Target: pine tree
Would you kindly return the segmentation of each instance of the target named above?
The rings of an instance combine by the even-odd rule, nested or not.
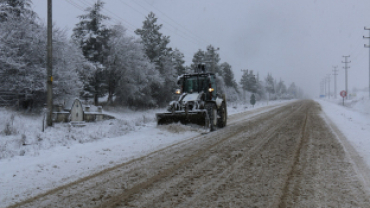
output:
[[[173,59],[173,52],[171,48],[167,47],[170,41],[170,36],[164,36],[160,31],[162,25],[157,25],[157,19],[154,13],[150,12],[146,18],[141,29],[135,30],[135,33],[141,37],[141,42],[144,48],[145,53],[151,62],[155,64],[156,68],[164,79],[164,82],[158,85],[158,84],[153,85],[153,90],[154,88],[156,93],[154,96],[158,104],[162,106],[167,104],[172,98],[173,100],[173,95],[169,91],[173,90],[177,85],[176,81],[178,73],[176,67],[178,67],[178,63]]]
[[[266,90],[268,93],[270,98],[270,95],[275,93],[274,81],[273,77],[269,74],[268,74],[265,80],[266,84],[265,85]]]
[[[257,91],[257,83],[254,73],[253,75],[253,70],[245,70],[243,74],[240,83],[243,89],[244,90],[252,93],[256,93]]]
[[[248,80],[247,91],[251,92],[252,93],[256,93],[257,89],[256,80],[254,73],[253,75],[253,70],[250,70],[248,76]]]
[[[289,87],[287,91],[290,97],[295,98],[297,98],[297,88],[294,82],[292,82]]]
[[[256,92],[259,96],[261,98],[265,95],[265,91],[261,80],[259,78],[259,73],[257,73],[256,78]]]
[[[163,25],[157,25],[157,19],[154,13],[150,12],[146,18],[141,29],[135,30],[135,33],[141,37],[141,41],[144,46],[145,53],[150,60],[155,63],[161,74],[165,74],[163,63],[165,60],[165,56],[170,55],[172,49],[167,47],[170,41],[170,36],[165,36],[159,32]]]
[[[205,64],[205,52],[203,50],[199,49],[194,55],[192,61],[191,67],[194,72],[198,71],[198,65],[201,64]]]
[[[277,95],[281,98],[286,92],[287,91],[286,87],[284,83],[284,81],[280,80],[277,85],[276,87],[276,91]]]
[[[28,17],[36,14],[31,9],[32,0],[0,0],[0,22]]]
[[[207,46],[207,49],[205,53],[205,59],[206,65],[209,70],[209,72],[216,73],[217,73],[220,75],[222,74],[222,70],[221,72],[219,65],[220,57],[218,53],[216,51],[220,49],[215,49],[215,47],[211,45]]]
[[[222,72],[222,74],[221,74],[224,80],[225,84],[227,87],[231,87],[235,89],[238,93],[237,84],[234,77],[234,73],[233,73],[231,65],[226,62],[225,62],[220,65],[220,69]]]
[[[89,81],[84,83],[84,89],[86,92],[81,95],[86,98],[94,97],[94,104],[97,105],[98,103],[98,97],[103,97],[107,90],[106,72],[103,72],[106,60],[107,54],[109,50],[108,43],[111,31],[104,23],[105,20],[109,20],[109,18],[101,13],[102,9],[104,5],[104,1],[98,0],[93,6],[86,9],[87,14],[81,15],[77,17],[81,20],[80,21],[73,30],[72,39],[77,43],[78,43],[85,57],[96,65],[94,72],[88,74],[92,75],[88,79]]]
[[[246,91],[248,88],[248,80],[249,82],[248,75],[248,70],[244,70],[246,71],[243,71],[243,74],[240,81],[240,85],[241,85],[243,90]]]
[[[185,74],[185,69],[184,62],[185,64],[184,58],[184,54],[177,49],[175,49],[172,53],[172,58],[175,65],[175,70],[177,71],[177,75]]]
[[[84,56],[91,62],[103,64],[104,62],[105,54],[108,50],[108,46],[107,44],[109,40],[110,30],[107,26],[103,24],[105,20],[109,20],[110,18],[102,14],[101,11],[105,3],[100,0],[98,0],[93,7],[89,7],[85,10],[86,14],[78,16],[80,21],[73,30],[72,38],[79,44],[82,50]]]

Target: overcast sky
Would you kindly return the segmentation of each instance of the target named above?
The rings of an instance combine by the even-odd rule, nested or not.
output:
[[[281,78],[288,85],[293,81],[309,95],[318,96],[320,92],[320,83],[327,74],[332,74],[333,66],[337,65],[339,70],[337,78],[338,92],[344,89],[344,60],[343,55],[350,55],[350,65],[348,83],[350,92],[354,87],[364,88],[369,86],[369,49],[364,49],[364,43],[369,44],[369,39],[363,39],[364,35],[369,37],[369,31],[364,31],[364,26],[370,27],[370,0],[221,0],[106,0],[104,14],[113,18],[107,23],[112,25],[121,23],[128,29],[127,34],[135,36],[134,30],[141,27],[146,15],[152,10],[156,15],[159,23],[163,24],[162,33],[171,37],[170,46],[178,49],[184,53],[188,65],[197,49],[205,50],[207,45],[211,44],[220,50],[221,62],[227,62],[232,65],[238,83],[241,75],[241,69],[249,69],[259,72],[261,79],[270,73],[277,79]],[[53,0],[53,21],[59,27],[67,29],[69,36],[78,20],[77,16],[83,14],[86,7],[93,4],[96,0]],[[40,18],[46,22],[46,0],[33,0],[33,8],[38,14]],[[331,89],[333,92],[333,76],[331,76]]]

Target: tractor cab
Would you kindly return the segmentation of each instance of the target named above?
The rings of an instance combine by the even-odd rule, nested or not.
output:
[[[178,83],[180,87],[180,89],[179,93],[193,94],[193,93],[202,94],[205,96],[203,100],[215,100],[217,96],[217,92],[216,79],[214,74],[208,73],[203,73],[201,74],[196,74],[184,75],[179,79]]]

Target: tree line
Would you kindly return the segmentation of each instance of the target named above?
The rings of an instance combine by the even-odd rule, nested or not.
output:
[[[220,63],[221,59],[216,46],[209,45],[205,50],[200,49],[194,53],[192,62],[189,66],[185,66],[184,55],[179,49],[169,47],[170,37],[161,33],[162,25],[157,23],[157,17],[152,11],[145,18],[142,27],[135,30],[136,37],[127,35],[125,27],[121,25],[106,25],[110,18],[102,13],[105,2],[99,0],[91,7],[86,8],[84,13],[77,17],[79,21],[75,26],[71,37],[67,37],[67,32],[53,25],[53,93],[54,103],[58,104],[70,99],[79,98],[88,102],[92,102],[96,105],[103,104],[141,107],[152,107],[163,106],[175,98],[172,92],[177,88],[177,77],[182,74],[195,72],[198,64],[205,64],[208,70],[217,74],[218,86],[221,92],[226,93],[229,101],[241,101],[244,91],[257,94],[259,99],[286,99],[295,98],[301,95],[294,82],[287,88],[282,80],[278,82],[269,74],[264,80],[260,80],[257,73],[256,77],[251,70],[244,72],[238,84],[235,78],[232,67],[228,62]],[[17,95],[17,99],[22,101],[25,107],[36,106],[42,106],[46,99],[46,26],[31,8],[32,0],[0,0],[0,103],[3,95]]]

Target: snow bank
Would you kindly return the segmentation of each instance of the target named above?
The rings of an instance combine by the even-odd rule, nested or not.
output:
[[[352,100],[345,103],[345,106],[342,106],[342,103],[336,101],[330,100],[330,102],[323,100],[317,100],[320,104],[324,112],[336,125],[342,132],[346,137],[351,144],[363,158],[370,168],[370,104],[370,100],[366,99],[362,100]]]

